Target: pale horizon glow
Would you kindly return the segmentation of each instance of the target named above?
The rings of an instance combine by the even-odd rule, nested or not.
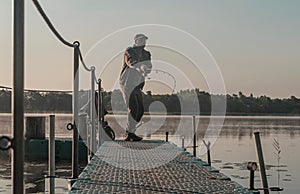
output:
[[[227,0],[219,1],[215,0],[207,1],[179,1],[175,0],[157,1],[107,1],[93,0],[89,1],[69,0],[62,1],[54,0],[50,1],[39,1],[55,26],[65,39],[71,42],[78,40],[81,44],[81,49],[84,54],[97,42],[114,31],[130,26],[142,24],[158,24],[174,26],[191,34],[201,41],[209,50],[216,60],[224,79],[227,94],[236,94],[240,91],[247,95],[251,93],[255,96],[265,95],[274,98],[286,98],[292,96],[300,97],[300,78],[299,74],[300,70],[299,58],[300,42],[299,1],[285,0],[269,0],[263,1],[257,0],[241,1]],[[32,89],[67,90],[72,90],[72,73],[73,50],[62,45],[49,30],[31,1],[25,1],[25,88]],[[0,86],[12,87],[12,1],[4,0],[0,2]],[[107,78],[119,75],[122,64],[122,55],[111,62],[114,66]],[[200,90],[208,91],[207,86],[202,78],[194,76],[190,73],[191,79],[197,83]],[[168,56],[168,53],[162,53],[157,49],[153,51],[153,57],[160,55]],[[128,42],[128,46],[133,45],[133,40],[122,40]],[[110,90],[113,84],[107,84],[105,89]],[[186,69],[187,75],[194,70]],[[152,34],[147,34],[150,43]]]

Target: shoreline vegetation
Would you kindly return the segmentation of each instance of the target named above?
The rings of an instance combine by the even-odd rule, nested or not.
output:
[[[199,89],[194,89],[190,90],[182,90],[175,94],[152,94],[151,91],[146,91],[143,96],[146,115],[149,114],[149,107],[152,102],[159,102],[163,104],[165,108],[161,108],[162,106],[157,106],[156,113],[165,113],[169,115],[192,115],[199,112],[200,107],[200,115],[210,115],[211,109],[211,104],[212,100],[216,103],[215,116],[222,115],[222,109],[218,110],[218,107],[224,107],[223,103],[218,106],[218,104],[226,100],[226,116],[300,116],[300,98],[293,96],[281,99],[277,98],[273,99],[269,97],[265,96],[254,97],[251,93],[248,97],[241,92],[237,94],[228,95],[212,95],[204,91],[200,91]],[[25,113],[72,113],[72,93],[60,91],[25,91],[24,95]],[[105,108],[110,114],[114,109],[114,112],[125,113],[126,111],[121,92],[118,89],[111,92],[104,92]],[[11,113],[11,89],[3,88],[0,91],[0,113]],[[89,91],[79,91],[79,107],[82,107],[88,103],[89,95]]]

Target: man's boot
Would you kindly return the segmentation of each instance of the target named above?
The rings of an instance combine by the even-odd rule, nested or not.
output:
[[[144,138],[138,136],[133,133],[128,132],[126,138],[125,137],[124,141],[140,141]]]

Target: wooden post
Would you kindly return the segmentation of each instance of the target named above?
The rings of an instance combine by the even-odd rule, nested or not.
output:
[[[264,161],[262,148],[260,138],[259,132],[256,132],[254,133],[255,137],[256,145],[257,149],[257,153],[259,161],[259,165],[261,174],[261,178],[263,186],[264,192],[265,194],[269,194],[268,185],[266,174],[265,166]]]

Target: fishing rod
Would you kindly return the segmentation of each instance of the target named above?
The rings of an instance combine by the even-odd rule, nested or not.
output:
[[[176,93],[175,92],[176,85],[176,81],[175,76],[174,76],[170,73],[166,71],[158,69],[152,69],[150,76],[153,72],[158,73],[162,73],[166,75],[167,75],[172,78],[173,82],[172,94]],[[151,80],[151,77],[149,76],[146,77],[150,80]]]

